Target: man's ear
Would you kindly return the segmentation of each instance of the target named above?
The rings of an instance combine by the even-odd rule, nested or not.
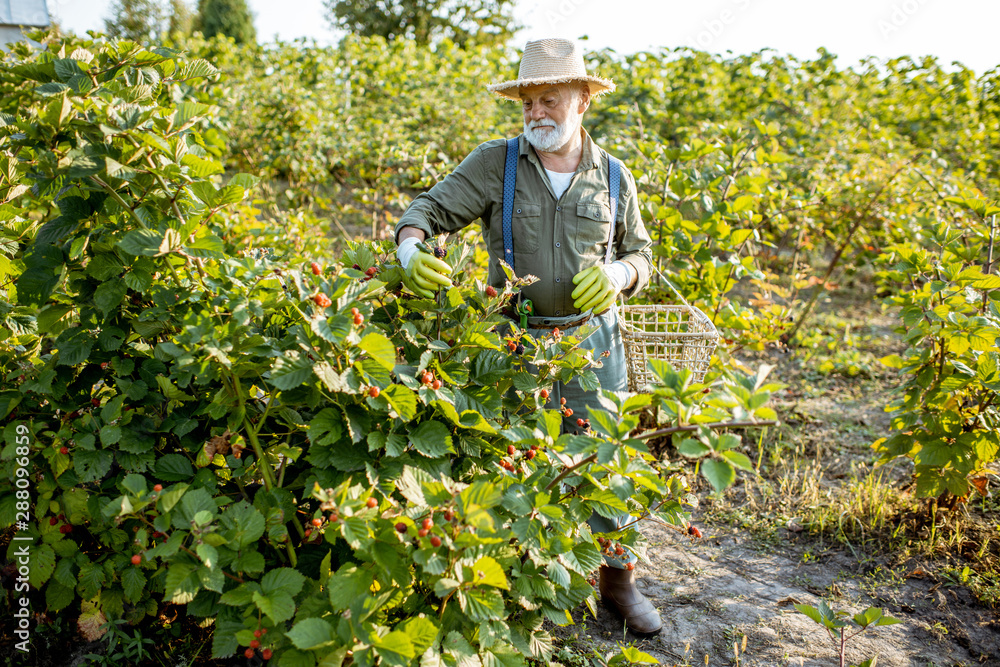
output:
[[[578,109],[578,113],[581,115],[586,112],[589,107],[591,99],[591,95],[588,87],[585,83],[581,88],[580,95],[580,99]]]

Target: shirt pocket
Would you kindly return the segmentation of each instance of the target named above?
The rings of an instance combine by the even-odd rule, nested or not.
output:
[[[611,216],[610,207],[605,203],[597,201],[582,201],[577,204],[577,219],[576,240],[577,252],[582,256],[594,256],[605,257],[610,232]]]
[[[515,203],[512,214],[512,230],[514,253],[519,254],[533,254],[539,249],[539,228],[541,224],[541,204]]]

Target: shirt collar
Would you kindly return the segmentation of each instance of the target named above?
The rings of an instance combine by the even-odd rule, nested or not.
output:
[[[583,171],[597,168],[600,163],[600,155],[599,150],[596,144],[592,139],[586,129],[581,126],[581,131],[583,135],[583,147],[581,159],[577,171]],[[536,153],[522,133],[519,137],[519,156],[525,156],[533,163],[540,164]]]

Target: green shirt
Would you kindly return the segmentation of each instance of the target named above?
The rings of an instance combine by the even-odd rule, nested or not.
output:
[[[582,157],[567,191],[557,200],[538,156],[522,134],[519,138],[519,157],[512,223],[515,274],[533,274],[539,281],[522,289],[524,296],[532,301],[537,316],[566,316],[581,312],[572,305],[573,277],[584,269],[604,262],[610,229],[611,215],[607,159],[584,129]],[[506,279],[498,261],[503,257],[502,221],[503,179],[506,150],[503,138],[481,144],[450,174],[428,191],[417,196],[396,224],[396,240],[401,228],[409,226],[421,229],[429,236],[456,231],[480,218],[490,258],[488,282],[499,289]],[[611,257],[628,263],[637,273],[637,282],[623,294],[629,298],[648,285],[651,267],[651,240],[642,222],[634,177],[623,165],[617,213],[615,249]]]

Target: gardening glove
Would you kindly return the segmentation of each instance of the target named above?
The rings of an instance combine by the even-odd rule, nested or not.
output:
[[[415,293],[426,298],[433,298],[435,291],[452,284],[450,278],[452,270],[448,264],[430,254],[419,249],[417,238],[406,238],[399,246],[397,255],[408,279],[407,284]]]
[[[583,270],[574,276],[573,283],[577,286],[571,295],[574,300],[574,305],[580,312],[591,310],[596,314],[601,314],[612,306],[618,294],[627,287],[631,280],[631,270],[625,262],[617,261],[611,264],[596,265]]]

